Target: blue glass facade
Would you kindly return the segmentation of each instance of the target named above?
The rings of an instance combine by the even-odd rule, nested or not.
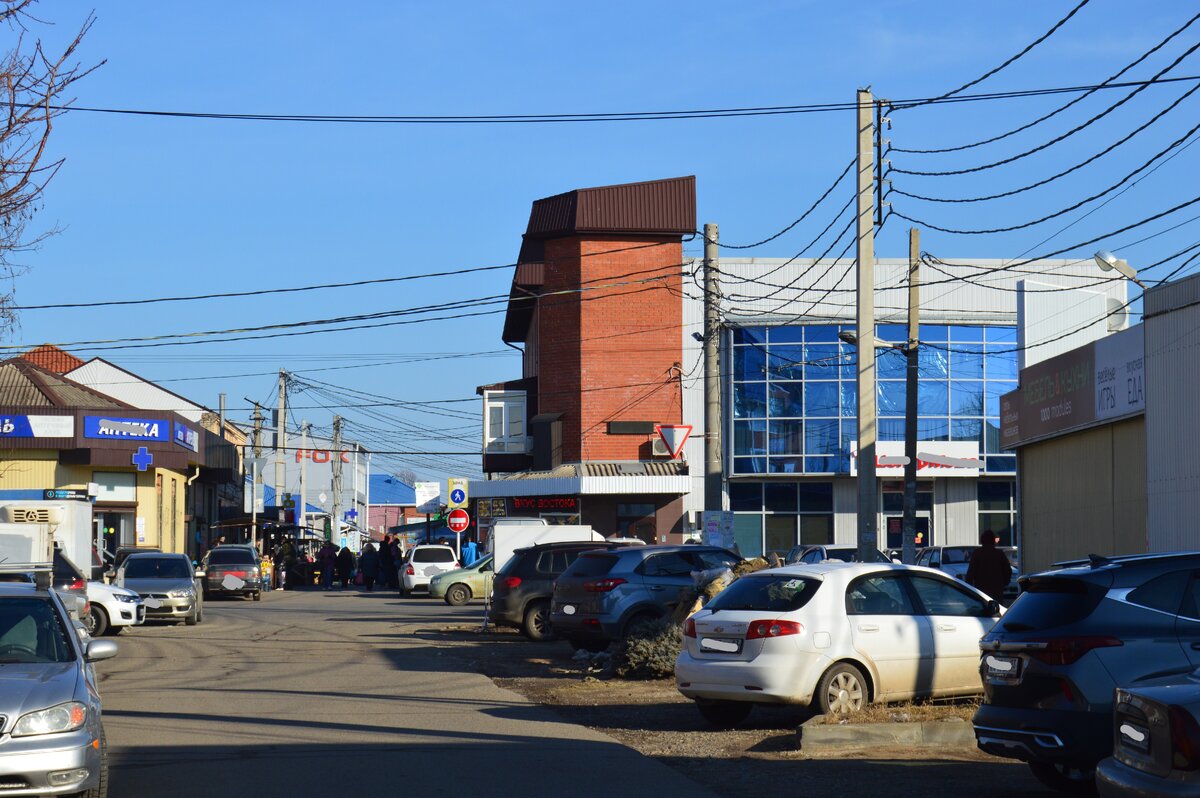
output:
[[[853,325],[819,325],[745,327],[732,330],[730,385],[733,464],[732,475],[777,474],[849,474],[849,442],[857,438],[855,348],[838,340],[840,330],[854,331]],[[919,332],[918,439],[978,442],[987,473],[1010,474],[1015,471],[1015,457],[1001,452],[999,444],[999,396],[1017,388],[1016,328],[1011,326],[922,325]],[[905,355],[899,350],[879,349],[877,353],[879,440],[901,442],[904,438],[905,390]],[[901,343],[907,338],[904,325],[879,325],[876,334],[885,341]]]

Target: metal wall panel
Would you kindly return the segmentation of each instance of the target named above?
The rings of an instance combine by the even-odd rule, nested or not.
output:
[[[935,521],[934,538],[939,545],[974,545],[978,543],[977,479],[946,478],[935,480],[935,511],[939,514]]]
[[[1148,292],[1145,328],[1146,366],[1146,420],[1147,518],[1148,545],[1151,552],[1200,548],[1200,433],[1197,429],[1197,398],[1200,394],[1200,303],[1200,279],[1191,278],[1176,284],[1168,284]]]
[[[850,478],[835,478],[834,483],[834,542],[840,544],[853,544],[857,542],[857,508],[858,504],[857,489],[857,480]]]

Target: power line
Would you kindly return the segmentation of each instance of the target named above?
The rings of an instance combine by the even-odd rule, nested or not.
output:
[[[1024,56],[1051,36],[1087,4],[1090,0],[1081,0],[1068,14],[1059,20],[1046,32],[998,66],[978,77],[934,99],[920,103],[921,105],[945,100],[959,94],[993,76]]]
[[[1021,126],[990,138],[967,144],[949,147],[925,149],[890,147],[890,151],[907,154],[938,154],[962,151],[997,142],[1029,129],[1050,119],[1085,99],[1099,89],[1099,87],[1087,91],[1052,111],[1036,119]],[[1197,14],[1149,50],[1101,83],[1100,86],[1105,86],[1148,58],[1193,24],[1200,19],[1200,14]]]
[[[976,173],[1006,165],[1044,150],[1064,140],[1095,123],[1130,100],[1150,85],[1146,84],[1137,87],[1125,97],[1110,106],[1103,111],[1068,131],[1044,143],[1003,159],[982,165],[960,169],[935,171],[908,170],[893,167],[892,171],[897,173],[918,176],[953,176]],[[1156,75],[1154,81],[1176,66],[1184,59],[1200,48],[1200,42],[1197,42]],[[1155,121],[1200,87],[1199,83],[1165,110],[1150,120]],[[1123,143],[1146,127],[1149,123],[1123,139],[1118,144]]]

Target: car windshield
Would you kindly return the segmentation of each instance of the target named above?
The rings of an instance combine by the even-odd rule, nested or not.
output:
[[[821,585],[821,580],[784,574],[776,574],[768,576],[748,576],[736,580],[707,604],[705,608],[714,612],[725,610],[788,612],[800,609],[806,605]]]
[[[943,550],[942,564],[967,564],[975,547],[948,547]]]
[[[252,553],[246,549],[229,549],[219,548],[211,551],[209,555],[209,564],[254,564],[255,559]]]
[[[191,569],[182,559],[173,557],[167,558],[138,557],[127,560],[125,567],[125,578],[132,579],[188,579],[192,577]]]
[[[67,631],[58,613],[49,599],[34,597],[0,598],[0,664],[68,662],[74,657],[67,637]]]

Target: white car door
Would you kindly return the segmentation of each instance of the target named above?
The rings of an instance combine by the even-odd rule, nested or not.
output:
[[[932,681],[929,660],[922,657],[922,652],[932,647],[932,635],[928,619],[919,614],[899,573],[885,572],[859,577],[847,586],[845,606],[855,649],[874,666],[877,697],[893,700],[925,692]]]
[[[979,641],[995,622],[986,600],[956,584],[951,579],[922,574],[910,574],[909,579],[933,631],[933,648],[925,654],[930,660],[933,676],[933,694],[948,695],[980,692],[982,688],[979,666]]]

